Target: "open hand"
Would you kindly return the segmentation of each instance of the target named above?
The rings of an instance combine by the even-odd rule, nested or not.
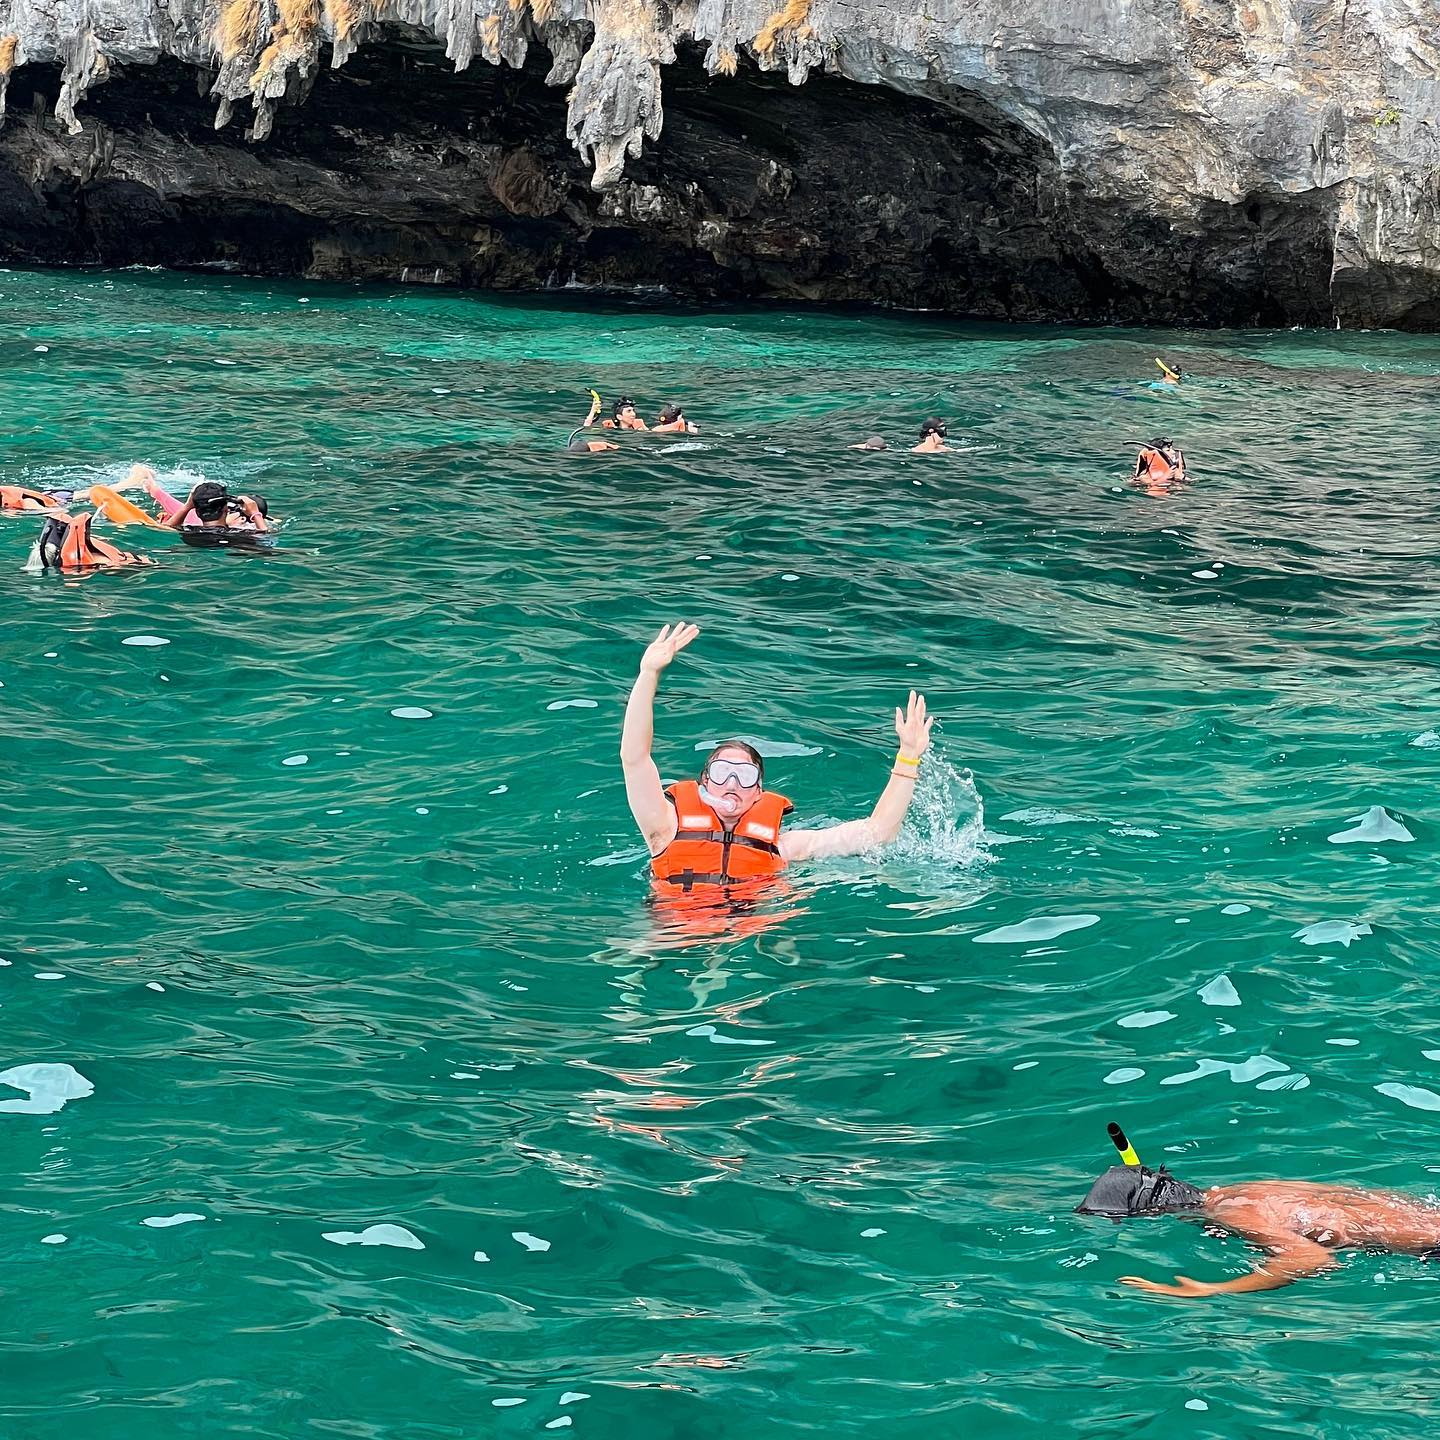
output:
[[[895,714],[895,727],[900,746],[900,753],[908,759],[918,759],[926,753],[930,744],[930,732],[935,718],[927,714],[925,698],[912,690],[909,695],[908,703],[904,712],[897,708]]]
[[[640,667],[642,673],[648,672],[657,675],[671,663],[679,652],[690,644],[700,633],[697,626],[683,622],[678,622],[673,626],[666,624],[646,649],[642,657]]]
[[[1191,1298],[1209,1296],[1217,1293],[1218,1287],[1210,1283],[1197,1281],[1189,1277],[1175,1276],[1176,1283],[1172,1285],[1133,1276],[1120,1277],[1120,1283],[1139,1289],[1150,1294],[1175,1296]]]

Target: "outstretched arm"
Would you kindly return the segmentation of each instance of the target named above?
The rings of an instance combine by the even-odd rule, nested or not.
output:
[[[787,862],[858,854],[891,843],[896,838],[913,798],[920,761],[929,747],[934,717],[927,715],[925,698],[912,691],[905,711],[895,710],[895,725],[900,747],[888,781],[869,817],[820,830],[783,832],[780,841],[781,854]]]
[[[1203,1282],[1179,1275],[1173,1285],[1132,1276],[1120,1277],[1122,1283],[1152,1294],[1194,1298],[1233,1293],[1246,1293],[1277,1289],[1335,1267],[1337,1263],[1331,1250],[1301,1235],[1290,1233],[1246,1233],[1245,1237],[1271,1251],[1265,1263],[1249,1274],[1218,1282]]]
[[[661,852],[674,838],[676,827],[675,811],[664,794],[658,770],[651,755],[653,740],[653,704],[662,670],[699,635],[698,627],[681,622],[665,626],[646,649],[627,704],[622,731],[621,756],[628,802],[633,816],[653,855]]]
[[[592,405],[583,423],[584,428],[592,427],[602,408],[602,401],[598,392],[592,389],[590,393],[592,398]]]
[[[188,496],[173,513],[167,514],[166,518],[161,522],[162,527],[177,530],[183,529],[185,520],[193,508],[193,502],[194,486]]]

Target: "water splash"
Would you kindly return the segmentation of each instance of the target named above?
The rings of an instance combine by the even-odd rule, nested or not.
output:
[[[890,853],[894,858],[906,861],[921,861],[934,866],[968,869],[991,860],[985,829],[983,799],[968,768],[958,768],[933,750],[922,768],[916,794],[904,827]]]

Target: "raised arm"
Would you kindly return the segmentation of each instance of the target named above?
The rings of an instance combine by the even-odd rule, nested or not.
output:
[[[583,423],[583,428],[589,428],[593,426],[602,408],[602,401],[598,392],[592,389],[590,393],[592,398],[592,405]]]
[[[899,747],[888,782],[869,817],[818,830],[786,832],[780,836],[781,855],[787,862],[858,854],[891,843],[896,838],[913,799],[920,761],[929,747],[934,717],[927,714],[925,698],[912,690],[905,711],[895,710],[895,724]]]
[[[185,519],[190,514],[193,507],[193,497],[196,486],[192,488],[185,500],[180,503],[179,507],[174,513],[168,514],[161,523],[162,527],[177,530],[184,528]],[[151,491],[152,497],[155,492]]]
[[[651,754],[653,739],[653,705],[661,673],[681,651],[699,635],[698,627],[682,622],[664,627],[643,653],[638,674],[627,703],[621,738],[621,758],[628,802],[633,816],[653,855],[661,852],[674,838],[676,827],[675,811],[664,794],[659,773]]]

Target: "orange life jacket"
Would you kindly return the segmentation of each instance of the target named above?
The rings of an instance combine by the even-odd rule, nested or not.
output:
[[[1171,463],[1163,452],[1152,447],[1143,447],[1140,452],[1140,475],[1150,482],[1162,482],[1178,478],[1180,473],[1179,467]]]
[[[677,834],[668,847],[652,859],[652,871],[658,879],[682,886],[686,891],[696,885],[720,885],[781,873],[785,864],[779,849],[781,823],[793,807],[786,797],[767,791],[740,817],[734,829],[729,831],[715,810],[704,801],[696,781],[682,781],[667,787],[666,794],[677,813]]]
[[[43,568],[67,571],[142,563],[141,557],[118,549],[107,542],[90,536],[91,515],[87,512],[76,516],[54,517],[47,521],[40,540],[40,560]]]
[[[27,502],[33,502],[34,508],[45,509],[57,508],[59,503],[53,496],[21,486],[0,485],[0,509],[22,511],[28,508]]]

